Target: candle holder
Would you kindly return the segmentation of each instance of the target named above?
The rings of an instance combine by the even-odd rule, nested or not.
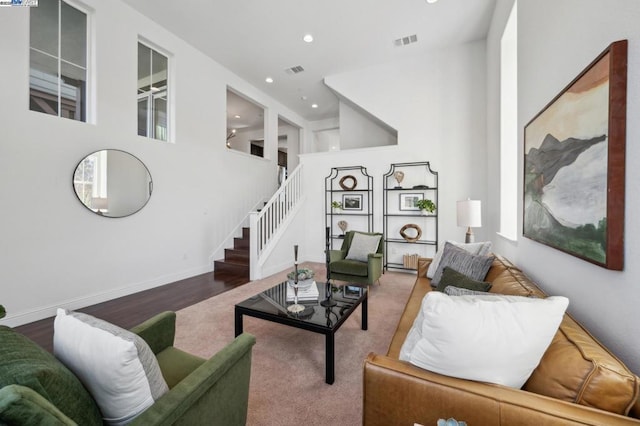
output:
[[[287,307],[287,310],[292,313],[299,313],[304,311],[305,307],[298,303],[298,292],[299,288],[298,281],[298,245],[294,245],[294,262],[295,274],[293,286],[294,294],[294,304]]]

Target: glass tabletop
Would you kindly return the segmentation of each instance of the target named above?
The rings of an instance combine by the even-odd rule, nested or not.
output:
[[[235,305],[244,309],[276,317],[280,317],[295,321],[333,329],[343,322],[364,299],[367,295],[367,288],[350,285],[332,285],[332,299],[336,302],[336,306],[330,307],[325,307],[320,304],[325,298],[326,284],[317,282],[311,285],[317,286],[319,297],[314,300],[299,300],[298,303],[304,306],[304,310],[298,313],[289,312],[286,307],[294,303],[292,298],[287,298],[287,282],[283,282]]]

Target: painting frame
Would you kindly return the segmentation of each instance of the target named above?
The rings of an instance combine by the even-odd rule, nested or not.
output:
[[[418,211],[421,209],[416,205],[416,201],[424,199],[424,193],[401,193],[399,199],[399,211]]]
[[[362,211],[363,209],[362,203],[363,203],[363,194],[342,194],[342,206],[343,210],[349,210]]]
[[[613,270],[622,270],[624,265],[625,156],[626,130],[627,67],[628,40],[620,40],[611,44],[533,118],[524,126],[523,173],[523,236],[602,267]]]

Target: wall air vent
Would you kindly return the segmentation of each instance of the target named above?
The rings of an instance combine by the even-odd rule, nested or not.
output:
[[[300,73],[304,71],[304,68],[300,65],[285,69],[285,72],[291,75],[294,75]]]
[[[394,40],[394,45],[397,47],[403,46],[417,42],[417,36],[418,35],[414,34],[413,35],[407,36]]]

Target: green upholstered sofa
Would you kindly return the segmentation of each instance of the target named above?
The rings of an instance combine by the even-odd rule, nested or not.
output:
[[[208,360],[197,357],[173,347],[175,332],[175,312],[163,312],[131,330],[142,337],[150,346],[157,358],[163,375],[170,390],[129,424],[136,425],[241,425],[246,424],[252,348],[256,339],[248,334],[242,334]],[[102,419],[96,404],[76,376],[52,355],[24,336],[9,327],[0,326],[0,425],[83,425],[102,424]]]

